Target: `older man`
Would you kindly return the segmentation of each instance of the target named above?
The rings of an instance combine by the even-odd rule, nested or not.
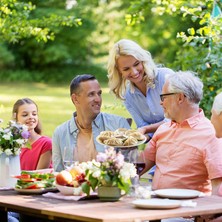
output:
[[[71,82],[70,87],[70,93],[71,99],[76,109],[71,119],[57,127],[53,135],[53,148],[52,152],[53,166],[56,171],[60,171],[64,169],[63,159],[68,157],[69,158],[80,162],[92,160],[96,157],[97,152],[104,152],[105,147],[97,142],[96,138],[100,133],[102,131],[109,130],[113,131],[119,128],[130,128],[129,124],[125,118],[115,115],[100,112],[101,107],[102,103],[102,91],[99,83],[93,75],[86,74],[76,76]],[[66,147],[66,152],[63,151]]]
[[[156,168],[152,186],[153,190],[165,188],[180,188],[195,189],[210,195],[211,193],[222,195],[221,189],[222,175],[222,145],[220,140],[216,138],[213,126],[208,119],[204,116],[204,112],[199,107],[199,102],[201,101],[203,92],[203,84],[199,78],[190,72],[178,72],[167,78],[162,90],[162,95],[160,95],[161,103],[164,109],[165,117],[171,119],[171,121],[163,124],[159,127],[151,140],[145,150],[146,162],[146,167],[143,173],[156,164]]]

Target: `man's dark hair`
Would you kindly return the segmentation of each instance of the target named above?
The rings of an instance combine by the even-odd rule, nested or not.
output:
[[[96,80],[95,76],[94,76],[90,74],[81,74],[83,75],[78,75],[75,77],[73,79],[70,84],[70,97],[73,93],[77,93],[79,91],[80,83],[83,82],[91,80]]]

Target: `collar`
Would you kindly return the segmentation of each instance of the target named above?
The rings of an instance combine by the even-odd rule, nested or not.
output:
[[[70,134],[73,134],[74,132],[78,132],[79,130],[76,123],[75,118],[77,115],[77,114],[78,113],[74,112],[72,118],[70,122],[69,127]],[[99,127],[100,123],[102,120],[102,113],[99,113],[96,117],[92,122],[92,126],[95,125],[98,129]]]
[[[205,117],[203,110],[199,108],[199,112],[198,114],[187,119],[186,119],[181,123],[180,124],[174,121],[171,121],[171,122],[170,126],[174,126],[178,125],[183,126],[187,125],[191,128],[195,127],[200,121],[201,119]]]

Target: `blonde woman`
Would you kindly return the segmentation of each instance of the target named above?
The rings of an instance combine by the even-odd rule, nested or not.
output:
[[[125,106],[133,118],[140,132],[144,134],[148,134],[150,138],[158,127],[165,121],[163,109],[160,104],[160,96],[167,74],[172,74],[173,70],[166,68],[157,68],[149,52],[144,49],[134,41],[126,39],[123,39],[115,43],[109,53],[108,66],[107,65],[108,71],[109,87],[116,97],[124,101]]]

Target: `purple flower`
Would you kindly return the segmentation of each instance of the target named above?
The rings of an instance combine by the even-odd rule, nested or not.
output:
[[[107,159],[107,155],[104,153],[98,153],[97,157],[96,158],[98,162],[105,162]]]
[[[28,131],[23,131],[21,134],[21,135],[24,139],[28,139],[30,136],[30,132]]]

